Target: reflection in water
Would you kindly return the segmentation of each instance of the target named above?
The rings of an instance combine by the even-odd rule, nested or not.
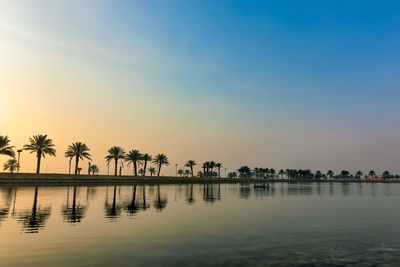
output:
[[[68,187],[67,194],[67,198],[66,203],[62,208],[62,213],[64,220],[68,222],[69,223],[79,223],[84,218],[86,211],[87,207],[84,205],[79,204],[81,203],[77,203],[76,196],[77,198],[77,188],[78,187],[74,186],[73,191],[73,197],[72,204],[70,207],[69,202],[69,189]]]
[[[166,208],[167,204],[168,203],[167,198],[163,197],[163,199],[160,194],[160,186],[161,185],[157,184],[157,193],[156,200],[154,202],[154,206],[156,209],[156,210],[161,212],[162,211]]]
[[[47,206],[43,207],[37,204],[38,200],[38,187],[35,187],[34,198],[32,208],[31,210],[26,210],[19,213],[18,213],[17,217],[17,221],[22,224],[22,226],[23,230],[27,233],[38,233],[39,229],[43,228],[46,221],[49,217],[51,213],[51,208]]]
[[[117,186],[114,186],[113,193],[113,197],[111,206],[108,202],[108,196],[106,197],[105,208],[106,218],[107,218],[111,221],[116,221],[120,215],[122,207],[118,202],[117,204],[116,196]]]
[[[132,197],[131,201],[125,202],[124,206],[124,210],[131,216],[136,214],[137,212],[141,210],[141,208],[138,204],[136,199],[136,195],[137,187],[135,184],[132,189]]]
[[[66,191],[66,196],[59,210],[64,222],[75,224],[82,222],[85,218],[91,201],[95,201],[99,189],[105,194],[104,211],[104,217],[110,221],[115,221],[122,216],[121,211],[124,211],[128,218],[132,218],[140,212],[153,209],[161,213],[167,208],[168,198],[181,199],[188,205],[193,205],[196,199],[202,199],[203,202],[212,204],[222,200],[227,195],[235,195],[242,200],[272,198],[277,196],[284,197],[311,196],[331,197],[339,195],[344,196],[376,196],[380,195],[387,196],[400,193],[393,190],[393,186],[388,184],[336,183],[273,183],[270,188],[255,188],[250,184],[223,185],[225,194],[221,194],[221,184],[217,183],[207,184],[190,184],[166,186],[155,185],[147,186],[143,185],[102,187],[71,187],[57,188]],[[38,201],[39,186],[30,190],[18,193],[19,196],[29,197],[30,192],[34,193],[33,202],[28,205],[32,208],[18,209],[14,208],[17,202],[17,188],[0,188],[0,225],[8,220],[15,219],[20,222],[25,233],[38,233],[44,226],[51,213],[51,203],[40,205]]]
[[[5,203],[2,205],[0,205],[0,227],[2,221],[7,219],[10,211],[11,201],[13,193],[13,190],[9,188],[1,190],[5,193],[3,202]],[[14,191],[15,191],[16,194],[16,188]]]
[[[196,201],[195,200],[193,193],[193,186],[195,185],[191,184],[189,185],[185,185],[186,193],[186,199],[185,197],[186,203],[191,204],[192,204]]]

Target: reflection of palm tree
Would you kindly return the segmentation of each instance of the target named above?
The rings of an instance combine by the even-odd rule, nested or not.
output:
[[[143,185],[142,194],[142,204],[141,209],[144,210],[148,209],[150,207],[146,202],[146,196],[145,189],[146,191],[145,186],[146,185]]]
[[[111,205],[108,204],[107,199],[105,205],[106,217],[113,221],[117,218],[119,217],[121,210],[121,206],[116,203],[116,186],[114,186],[113,196],[113,200]]]
[[[140,209],[136,202],[136,185],[134,185],[133,188],[132,196],[132,200],[128,203],[124,205],[124,210],[130,215],[135,215]]]
[[[195,201],[195,199],[193,195],[193,184],[191,184],[189,190],[188,189],[188,194],[186,200],[187,203],[190,204],[194,203]]]
[[[161,198],[160,191],[160,187],[161,186],[157,185],[157,195],[156,199],[154,203],[154,207],[155,207],[157,211],[161,211],[166,208],[167,203],[167,199],[165,198]]]
[[[12,196],[12,191],[11,189],[7,189],[5,200],[5,205],[4,207],[0,207],[0,223],[8,217],[10,209]],[[15,201],[15,196],[14,199]],[[15,190],[16,192],[16,189]]]
[[[69,193],[68,191],[67,198],[67,203],[62,208],[62,214],[65,220],[69,223],[79,223],[84,217],[86,211],[86,207],[76,203],[77,186],[74,186],[73,195],[73,200],[72,205],[70,208],[68,201],[69,197]]]
[[[36,153],[37,161],[37,167],[36,174],[40,173],[40,168],[41,160],[42,156],[44,158],[46,154],[48,154],[52,156],[56,156],[56,150],[52,147],[54,147],[53,141],[51,139],[47,138],[47,135],[37,135],[30,138],[29,139],[29,144],[24,145],[24,149],[30,151],[30,153]]]
[[[208,202],[212,202],[211,203],[215,202],[215,201],[220,199],[220,188],[218,183],[217,194],[216,196],[214,191],[215,185],[213,184],[205,184],[203,190],[203,199]]]
[[[38,233],[39,229],[43,228],[46,220],[47,220],[51,213],[51,208],[49,207],[41,208],[39,205],[39,208],[37,203],[38,195],[38,187],[35,187],[34,199],[33,203],[32,208],[31,210],[21,212],[18,217],[18,222],[22,223],[24,231],[28,233]]]

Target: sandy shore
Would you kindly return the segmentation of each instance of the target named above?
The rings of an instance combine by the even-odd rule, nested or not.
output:
[[[291,182],[289,183],[300,182],[304,183],[317,182],[356,183],[364,182],[385,183],[399,183],[400,181],[384,181],[380,180],[372,181],[330,180],[323,180],[319,181],[311,180],[298,180],[276,179],[257,179],[253,178],[249,179],[245,178],[215,178],[183,177],[169,177],[163,176],[159,177],[141,176],[122,176],[100,175],[79,175],[57,174],[47,174],[15,173],[0,173],[0,185],[47,185],[51,186],[60,185],[102,185],[125,184],[165,184],[188,183],[251,183],[259,181],[262,182]]]

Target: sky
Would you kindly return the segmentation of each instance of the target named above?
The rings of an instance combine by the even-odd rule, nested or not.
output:
[[[85,142],[91,149],[94,163],[98,165],[102,174],[108,172],[104,159],[108,148],[115,145],[151,154],[165,153],[171,164],[162,173],[169,176],[175,173],[175,163],[180,168],[191,158],[199,164],[208,160],[220,161],[229,173],[243,165],[267,168],[298,168],[326,171],[330,169],[368,172],[371,168],[379,173],[386,169],[393,173],[400,173],[400,89],[400,3],[396,1],[182,1],[90,1],[10,1],[0,0],[0,135],[8,135],[16,149],[22,147],[31,135],[46,134],[56,143],[57,158],[46,157],[42,164],[42,172],[68,172],[68,160],[63,157],[67,145],[77,141]],[[21,172],[35,171],[35,156],[23,151],[21,158]],[[125,167],[122,173],[131,174],[133,169]],[[8,158],[1,156],[0,164]]]

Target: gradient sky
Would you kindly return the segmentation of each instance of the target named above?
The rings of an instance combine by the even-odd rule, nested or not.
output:
[[[46,133],[55,141],[58,158],[45,158],[41,171],[67,172],[67,160],[62,157],[67,145],[75,141],[84,141],[92,150],[93,158],[102,173],[106,172],[104,157],[108,148],[115,145],[152,154],[164,153],[169,157],[171,165],[164,174],[174,174],[176,162],[181,166],[188,159],[195,159],[199,164],[206,160],[220,161],[230,171],[246,164],[251,167],[330,169],[390,171],[400,173],[400,2],[394,1],[104,1],[0,1],[0,134],[9,136],[16,147],[22,147],[31,135]],[[25,151],[22,155],[22,171],[34,171],[36,158]],[[124,169],[125,174],[131,173],[131,169]]]

